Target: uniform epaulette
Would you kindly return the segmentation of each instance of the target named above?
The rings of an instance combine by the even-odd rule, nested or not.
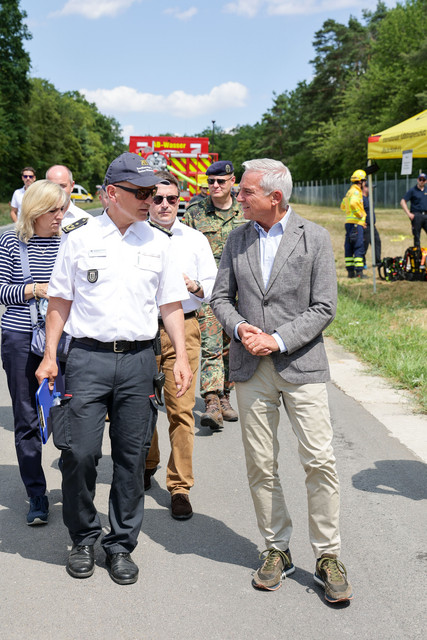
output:
[[[163,232],[170,237],[174,236],[173,235],[173,232],[166,228],[150,220],[148,220],[149,225]]]
[[[86,225],[89,219],[90,218],[82,218],[77,220],[76,220],[62,229],[63,233],[68,233],[82,226]]]

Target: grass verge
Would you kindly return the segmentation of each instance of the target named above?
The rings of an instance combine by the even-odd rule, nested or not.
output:
[[[325,333],[370,366],[372,373],[388,378],[395,386],[412,392],[418,411],[427,414],[427,282],[411,282],[407,281],[387,282],[379,280],[376,273],[376,293],[374,293],[372,267],[366,272],[368,279],[363,281],[347,280],[344,262],[344,220],[338,209],[334,211],[329,208],[303,205],[295,205],[295,210],[303,216],[326,227],[330,233],[335,256],[338,280],[338,308],[336,318]],[[382,256],[402,256],[406,248],[412,244],[412,236],[409,221],[401,210],[377,210],[377,225],[382,241]],[[370,249],[368,251],[368,264],[370,264]]]
[[[0,227],[11,223],[12,221],[10,217],[10,203],[0,203]],[[101,208],[102,206],[98,198],[94,198],[93,202],[89,203],[81,203],[77,205],[83,210],[89,210],[97,208]]]

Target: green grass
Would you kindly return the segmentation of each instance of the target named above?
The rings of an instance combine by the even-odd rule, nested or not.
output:
[[[338,306],[336,318],[325,333],[370,366],[372,372],[390,380],[395,387],[411,391],[418,410],[423,413],[427,412],[427,282],[411,282],[407,281],[385,282],[376,277],[376,293],[373,292],[373,277],[371,268],[367,271],[368,279],[360,281],[347,279],[344,261],[344,219],[338,208],[295,205],[295,210],[301,215],[323,226],[329,231],[334,251],[338,281]],[[382,256],[402,256],[406,248],[412,244],[411,226],[403,210],[377,209],[377,225],[382,240]],[[368,250],[368,264],[370,264],[370,250]],[[427,241],[423,234],[422,244]]]
[[[364,300],[355,289],[339,284],[339,298],[336,318],[327,330],[325,334],[331,336],[344,347],[358,356],[371,367],[372,372],[391,379],[396,387],[413,391],[420,412],[427,413],[427,333],[425,329],[412,320],[420,309],[419,303],[414,306],[409,303],[403,310],[398,297],[392,304],[383,304],[381,299]],[[427,296],[427,282],[425,286]]]
[[[11,223],[10,212],[10,203],[0,203],[0,227]],[[90,210],[96,208],[100,208],[101,204],[98,198],[94,198],[93,203],[81,203],[76,206],[84,210]]]

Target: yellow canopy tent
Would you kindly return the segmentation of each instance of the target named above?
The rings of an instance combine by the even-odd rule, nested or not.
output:
[[[368,138],[368,165],[372,159],[395,159],[402,158],[403,152],[411,150],[413,157],[427,157],[427,109],[418,114],[402,122],[379,133],[372,135]],[[373,285],[374,293],[376,292],[375,269],[375,261],[376,263],[374,240],[374,228],[371,224],[371,245],[373,268]],[[368,173],[370,210],[373,211],[372,176]]]
[[[391,159],[402,158],[402,151],[412,150],[414,157],[427,157],[427,109],[420,113],[398,124],[368,138],[368,159]]]

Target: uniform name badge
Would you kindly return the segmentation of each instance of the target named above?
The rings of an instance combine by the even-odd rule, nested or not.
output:
[[[87,279],[89,283],[96,283],[98,279],[98,270],[96,269],[89,269],[87,272]]]

